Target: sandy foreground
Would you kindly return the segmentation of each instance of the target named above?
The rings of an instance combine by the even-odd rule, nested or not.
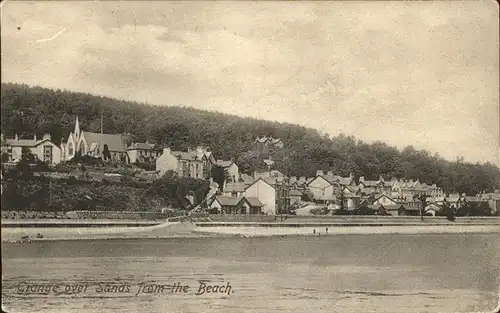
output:
[[[425,234],[448,233],[500,233],[500,227],[496,225],[464,225],[442,226],[438,225],[372,226],[337,226],[325,227],[273,227],[231,226],[209,227],[198,227],[192,223],[168,222],[160,225],[139,227],[93,227],[71,228],[1,228],[1,237],[3,242],[19,241],[23,235],[33,240],[80,240],[103,239],[142,238],[171,238],[217,236],[240,236],[244,237],[298,235],[305,235],[318,236],[344,234]],[[36,238],[39,233],[44,238]]]
[[[79,239],[83,240],[96,239],[144,238],[193,237],[200,237],[205,235],[193,232],[195,227],[193,224],[176,222],[172,223],[166,223],[154,226],[134,227],[93,227],[71,228],[62,228],[58,227],[50,228],[1,228],[1,232],[2,242],[9,241],[17,241],[23,236],[28,236],[33,240],[75,240]],[[37,234],[41,234],[43,238],[37,238]]]

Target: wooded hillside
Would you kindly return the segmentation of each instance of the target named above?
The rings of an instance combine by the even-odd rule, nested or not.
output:
[[[57,144],[73,130],[75,117],[79,117],[81,128],[88,131],[100,132],[100,110],[104,111],[104,133],[131,133],[135,142],[148,140],[167,145],[176,150],[184,150],[191,146],[203,144],[209,146],[218,158],[239,160],[243,168],[251,170],[263,156],[251,151],[254,139],[261,134],[283,139],[285,149],[270,152],[276,162],[276,167],[287,174],[298,176],[313,176],[317,170],[331,170],[340,175],[353,174],[376,180],[379,176],[418,179],[422,182],[439,184],[446,192],[464,192],[473,195],[482,191],[490,192],[499,187],[500,170],[494,164],[471,164],[460,160],[451,162],[429,152],[415,149],[410,145],[402,151],[381,142],[367,144],[351,136],[342,135],[335,137],[322,136],[318,131],[296,125],[240,117],[188,108],[159,106],[154,106],[79,93],[13,84],[1,84],[1,130],[6,136],[50,133]]]

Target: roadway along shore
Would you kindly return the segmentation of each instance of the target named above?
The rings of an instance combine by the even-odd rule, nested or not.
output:
[[[336,217],[332,218],[291,219],[274,222],[194,222],[134,221],[112,220],[3,220],[1,229],[2,241],[17,241],[26,235],[32,240],[74,240],[99,239],[152,238],[170,238],[216,236],[233,236],[237,235],[246,237],[263,236],[304,235],[365,234],[415,234],[438,233],[483,233],[500,232],[500,218],[460,218],[453,222],[439,218],[425,218],[423,222],[414,218],[360,218]],[[36,238],[39,233],[44,238]]]

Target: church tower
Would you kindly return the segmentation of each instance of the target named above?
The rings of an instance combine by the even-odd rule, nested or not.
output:
[[[75,127],[74,131],[75,139],[79,139],[80,135],[80,128],[79,124],[78,115],[76,118]]]

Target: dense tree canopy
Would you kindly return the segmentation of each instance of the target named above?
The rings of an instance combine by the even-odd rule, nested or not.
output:
[[[311,176],[318,170],[331,170],[341,175],[365,176],[365,179],[377,179],[379,176],[418,179],[422,182],[439,184],[447,193],[457,191],[472,194],[499,188],[500,172],[494,164],[470,164],[459,159],[455,162],[447,161],[437,155],[409,146],[401,151],[382,142],[366,143],[351,136],[341,135],[331,138],[315,130],[296,125],[240,117],[182,107],[154,106],[79,93],[13,84],[1,84],[1,129],[6,136],[50,133],[57,144],[71,132],[77,115],[82,129],[95,132],[100,131],[100,116],[103,111],[105,133],[130,133],[135,141],[151,141],[167,145],[173,149],[184,150],[191,146],[203,144],[209,146],[218,158],[241,160],[243,171],[250,171],[261,166],[264,155],[252,152],[254,139],[262,134],[282,139],[285,144],[285,149],[267,152],[275,161],[276,168],[289,175],[302,176]]]

